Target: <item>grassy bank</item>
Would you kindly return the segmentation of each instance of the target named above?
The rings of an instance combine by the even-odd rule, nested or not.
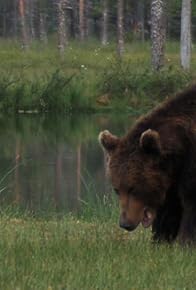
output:
[[[33,218],[23,214],[15,216],[7,213],[1,213],[0,226],[1,237],[0,242],[0,289],[8,290],[23,289],[65,289],[69,290],[78,289],[111,289],[116,290],[121,289],[125,290],[156,289],[164,290],[179,289],[185,289],[190,290],[196,288],[196,284],[194,276],[196,264],[196,253],[194,249],[182,248],[178,245],[169,246],[165,245],[152,245],[150,241],[150,232],[140,229],[130,234],[120,230],[117,225],[116,220],[112,217],[101,221],[94,216],[89,219],[70,216],[65,216],[60,219],[54,216],[48,219],[38,218]]]
[[[192,69],[190,72],[185,72],[180,69],[179,64],[179,47],[173,43],[168,44],[166,59],[166,67],[158,73],[152,72],[150,68],[150,44],[133,43],[127,47],[125,55],[121,61],[116,57],[115,49],[115,45],[111,44],[104,48],[97,42],[92,41],[84,44],[70,43],[65,52],[64,59],[60,58],[56,49],[51,42],[46,49],[35,43],[32,49],[23,53],[17,43],[7,41],[1,42],[0,49],[0,60],[1,64],[0,73],[0,111],[22,112],[26,111],[33,112],[38,112],[55,111],[59,112],[72,111],[99,111],[149,108],[161,100],[166,96],[170,95],[183,88],[195,80],[196,56],[195,50],[193,48]]]

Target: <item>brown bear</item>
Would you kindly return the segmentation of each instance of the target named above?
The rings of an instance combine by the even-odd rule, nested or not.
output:
[[[152,226],[153,238],[157,241],[165,241],[169,242],[173,241],[177,238],[183,242],[192,242],[196,241],[196,85],[168,99],[145,116],[141,117],[125,136],[120,138],[113,135],[107,130],[100,133],[99,140],[107,156],[107,166],[108,172],[114,191],[118,194],[121,211],[120,220],[120,227],[130,231],[134,230],[140,223],[145,227]]]

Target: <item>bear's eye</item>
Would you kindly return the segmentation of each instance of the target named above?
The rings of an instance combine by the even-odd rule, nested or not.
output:
[[[119,193],[118,189],[114,188],[114,192],[118,195],[119,195]]]
[[[132,187],[131,186],[128,190],[128,193],[131,194],[133,192],[134,188]]]

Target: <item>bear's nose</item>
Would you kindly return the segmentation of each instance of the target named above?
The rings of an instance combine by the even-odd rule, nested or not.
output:
[[[120,221],[119,224],[120,227],[128,231],[133,231],[136,227],[137,225],[129,223],[124,223]]]
[[[138,225],[134,225],[136,224],[127,219],[127,215],[125,211],[122,211],[121,216],[120,214],[119,226],[124,229],[128,231],[133,231],[137,226]]]

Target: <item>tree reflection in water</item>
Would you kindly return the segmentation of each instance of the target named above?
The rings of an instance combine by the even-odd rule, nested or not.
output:
[[[34,211],[39,210],[58,209],[66,211],[79,211],[82,203],[89,200],[92,202],[97,195],[101,197],[105,194],[109,194],[110,190],[104,168],[104,157],[97,141],[97,137],[100,130],[108,128],[117,134],[122,134],[131,124],[133,117],[128,116],[115,117],[117,116],[91,115],[64,116],[38,115],[22,115],[10,118],[0,116],[0,135],[1,139],[0,146],[1,157],[0,176],[0,188],[5,188],[0,195],[1,203],[7,205],[16,204]]]

